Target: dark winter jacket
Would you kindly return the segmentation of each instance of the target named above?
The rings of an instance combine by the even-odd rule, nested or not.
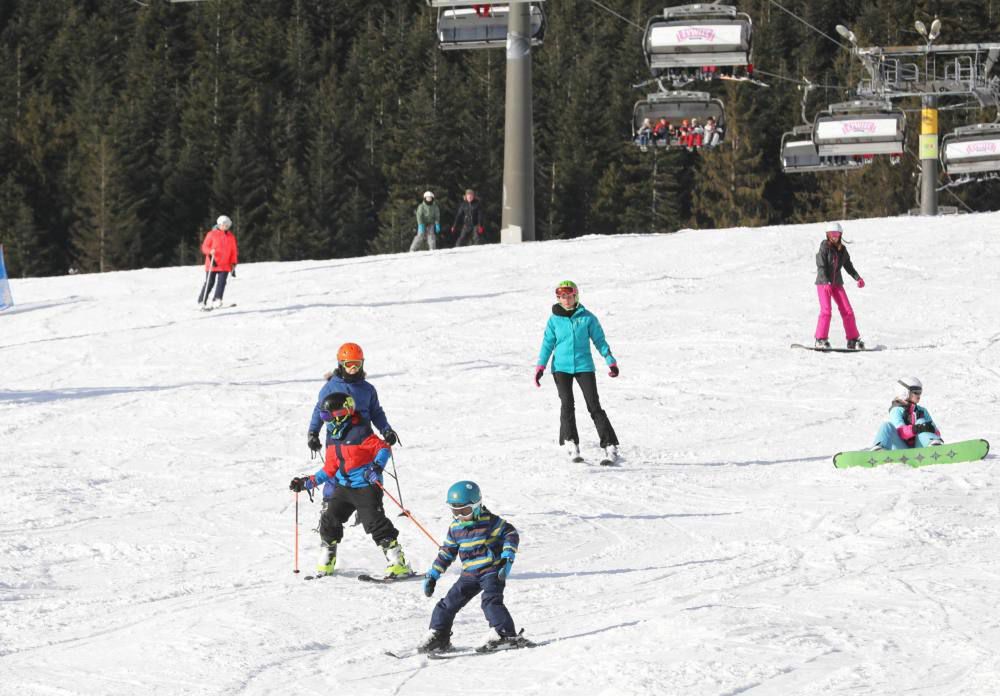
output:
[[[479,577],[495,571],[509,559],[514,559],[518,548],[519,536],[514,526],[492,513],[483,506],[477,519],[465,522],[457,519],[450,524],[445,541],[439,549],[438,555],[432,565],[431,574],[436,577],[444,573],[457,556],[462,562],[462,574]]]
[[[457,211],[453,227],[462,230],[478,227],[482,225],[481,216],[480,200],[475,198],[471,201],[463,199]]]
[[[843,281],[841,269],[846,270],[850,276],[857,280],[861,278],[852,264],[846,245],[838,248],[825,239],[820,245],[819,250],[816,256],[817,274],[816,285],[829,284],[843,286]]]
[[[340,392],[349,394],[355,400],[355,411],[361,418],[374,424],[380,432],[384,433],[391,429],[384,412],[379,402],[376,389],[360,375],[345,375],[338,367],[330,378],[320,391],[311,417],[308,433],[319,432],[323,422],[320,416],[320,408],[325,398],[330,394]],[[335,438],[328,427],[327,438],[328,447]]]

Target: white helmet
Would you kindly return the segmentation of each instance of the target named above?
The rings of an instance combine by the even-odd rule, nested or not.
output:
[[[910,393],[922,393],[922,383],[917,377],[910,377],[897,380],[897,396],[900,400],[905,401],[909,399]]]
[[[841,224],[838,222],[830,222],[826,227],[826,232],[828,233],[832,232],[838,234],[843,234],[843,230]]]
[[[424,199],[428,199],[429,198],[433,200],[434,196],[433,192],[429,191],[426,191],[422,194]]]
[[[226,230],[230,229],[232,225],[232,221],[227,215],[222,215],[217,218],[216,226],[221,229]]]

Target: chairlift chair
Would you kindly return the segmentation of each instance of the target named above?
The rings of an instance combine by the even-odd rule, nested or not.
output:
[[[1000,123],[986,123],[960,127],[943,138],[941,149],[941,162],[945,172],[949,175],[1000,171]]]
[[[470,3],[466,2],[460,6],[442,7],[438,10],[437,31],[439,48],[444,50],[505,48],[506,47],[509,11],[509,4]],[[545,19],[541,4],[536,2],[529,5],[530,31],[530,41],[532,46],[540,46],[543,42]]]
[[[748,14],[738,12],[735,7],[726,5],[695,4],[664,8],[662,16],[655,16],[648,21],[643,38],[643,48],[647,64],[655,75],[663,70],[709,66],[737,67],[751,65],[752,20]]]
[[[710,116],[715,119],[721,143],[725,137],[725,109],[722,101],[705,92],[681,91],[670,91],[647,95],[647,99],[636,102],[633,109],[632,129],[633,139],[637,141],[639,131],[645,119],[649,118],[653,125],[662,118],[678,128],[684,120],[698,119],[703,126]]]
[[[812,140],[819,156],[899,154],[903,151],[906,122],[905,112],[881,101],[857,100],[857,101],[834,104],[816,116],[812,128]]]
[[[812,173],[857,170],[870,163],[870,159],[854,156],[820,156],[815,145],[812,140],[812,125],[796,126],[792,131],[783,134],[781,142],[781,161],[783,173]]]

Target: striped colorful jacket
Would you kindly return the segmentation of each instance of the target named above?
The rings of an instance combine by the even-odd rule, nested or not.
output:
[[[513,559],[518,549],[519,535],[514,526],[482,507],[479,518],[471,522],[453,521],[449,527],[445,541],[442,545],[429,573],[433,578],[442,575],[456,558],[461,559],[463,575],[480,576],[496,571],[508,558]]]

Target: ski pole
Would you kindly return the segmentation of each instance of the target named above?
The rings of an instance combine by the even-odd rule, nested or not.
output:
[[[415,519],[411,513],[407,510],[386,490],[382,484],[376,481],[376,483],[381,490],[402,510],[403,514],[411,520],[436,546],[440,547],[440,545],[428,531]]]
[[[397,516],[405,516],[406,512],[403,503],[403,498],[401,491],[399,480],[394,461],[394,455],[390,447],[390,461],[392,465],[392,476],[396,482],[397,488],[397,492],[399,496],[400,506],[404,510]]]
[[[299,537],[298,533],[299,527],[299,514],[298,516],[299,508],[299,495],[297,491],[295,493],[295,521],[294,540],[295,538],[294,547],[294,563],[293,574],[299,574],[299,568],[298,555],[299,549]]]
[[[207,295],[209,291],[209,281],[212,273],[211,268],[214,267],[214,259],[215,255],[213,251],[210,258],[209,268],[206,272],[206,275],[202,290],[199,296],[199,303],[204,303],[208,301]]]

